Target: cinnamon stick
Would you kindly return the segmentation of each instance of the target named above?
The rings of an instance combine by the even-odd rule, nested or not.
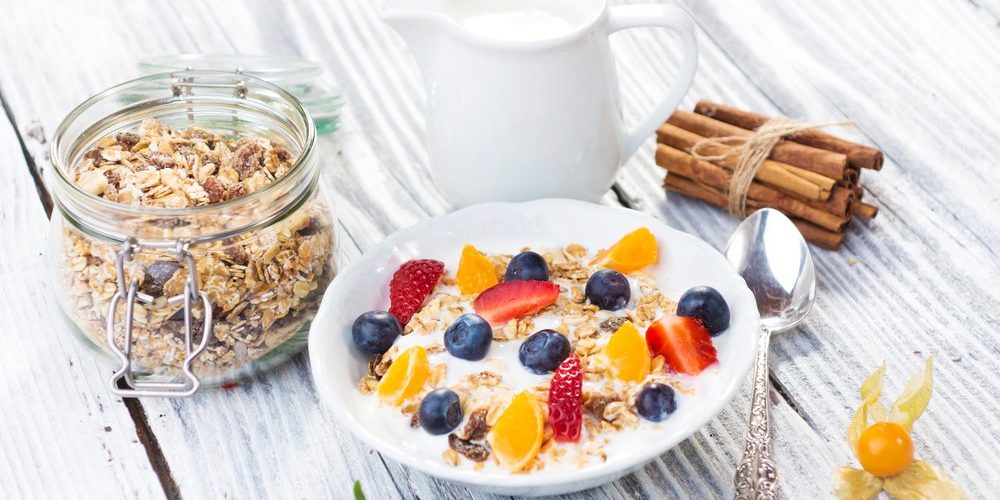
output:
[[[845,154],[820,149],[790,141],[782,140],[773,148],[769,157],[774,160],[796,166],[829,178],[839,181],[846,181],[847,169],[847,158]],[[751,135],[752,131],[714,119],[704,115],[682,110],[676,110],[666,122],[705,137],[745,137]]]
[[[838,188],[848,196],[838,194],[838,198],[843,198],[842,206],[818,207],[758,182],[752,182],[747,192],[748,202],[758,202],[763,206],[772,206],[791,216],[795,216],[814,223],[819,226],[834,231],[840,231],[849,219],[847,215],[849,202],[853,195],[853,191]],[[673,175],[677,174],[718,190],[725,196],[732,180],[732,173],[709,162],[699,160],[679,150],[663,144],[657,144],[656,163],[665,168]],[[830,206],[829,202],[811,202]],[[831,211],[824,208],[839,210],[839,215]]]
[[[770,184],[784,191],[790,192],[811,200],[828,200],[830,196],[830,190],[835,183],[832,179],[821,178],[830,181],[821,186],[812,180],[808,180],[800,176],[798,168],[784,163],[766,159],[757,174],[756,178],[763,182]],[[657,131],[658,142],[689,153],[696,143],[700,142],[704,137],[665,122]],[[729,152],[732,148],[714,145],[703,148],[706,155],[722,155]],[[731,155],[715,162],[731,170],[737,165],[737,159]]]
[[[877,170],[881,169],[884,160],[883,155],[878,149],[842,139],[818,130],[807,130],[787,136],[789,140],[802,144],[825,150],[837,152],[846,155],[848,164],[857,167]],[[749,130],[755,129],[771,119],[765,115],[741,110],[730,106],[709,101],[699,101],[695,108],[695,113],[707,116],[723,122]]]
[[[686,177],[693,178],[704,184],[727,191],[733,175],[727,170],[713,163],[699,160],[689,154],[665,144],[656,144],[655,163],[669,171],[676,171]],[[794,194],[775,189],[781,196],[790,197],[813,207],[844,218],[849,218],[851,206],[856,201],[856,192],[852,187],[835,186],[831,192],[830,200],[822,201],[805,199]],[[752,184],[774,189],[756,180]]]
[[[878,207],[864,202],[859,202],[854,208],[854,214],[865,220],[870,220],[876,217],[879,211]]]
[[[667,190],[700,200],[706,203],[722,207],[728,205],[725,197],[712,189],[691,180],[678,175],[670,174],[665,178],[664,185]],[[792,220],[803,235],[806,240],[825,248],[835,250],[841,245],[844,236],[842,232],[826,230],[803,220],[792,218]]]
[[[845,236],[843,232],[832,232],[816,226],[808,222],[794,218],[790,218],[795,225],[806,240],[819,246],[831,250],[838,250],[843,242]]]

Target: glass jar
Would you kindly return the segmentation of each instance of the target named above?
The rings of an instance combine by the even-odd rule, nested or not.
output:
[[[54,290],[72,332],[100,353],[111,356],[118,367],[110,382],[113,391],[124,396],[188,396],[202,384],[219,385],[278,364],[302,348],[324,290],[334,276],[334,220],[320,192],[315,125],[295,98],[275,85],[238,73],[187,71],[149,76],[123,83],[93,97],[74,109],[55,132],[48,183],[54,199],[49,248]],[[179,196],[177,177],[196,173],[203,165],[193,148],[174,150],[172,140],[134,142],[141,123],[152,118],[175,131],[197,126],[231,140],[260,141],[280,145],[289,153],[287,170],[246,194],[222,201],[179,208],[122,203],[102,197],[73,174],[77,164],[100,157],[99,183],[108,180],[123,166],[116,149],[161,156],[170,168],[145,164],[152,184],[142,196]],[[218,135],[198,151],[223,142]]]

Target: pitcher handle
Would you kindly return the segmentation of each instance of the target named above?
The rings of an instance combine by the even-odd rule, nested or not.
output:
[[[638,125],[625,134],[623,142],[623,158],[629,158],[635,153],[645,140],[657,130],[679,104],[691,85],[696,71],[698,54],[696,42],[694,24],[685,11],[675,5],[633,5],[613,7],[609,9],[609,34],[626,29],[642,27],[662,27],[674,31],[680,39],[683,58],[677,78],[669,92]]]

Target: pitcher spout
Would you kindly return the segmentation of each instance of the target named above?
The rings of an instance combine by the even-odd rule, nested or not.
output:
[[[380,19],[391,27],[400,35],[409,47],[415,58],[422,73],[426,78],[430,73],[435,63],[438,47],[442,39],[448,36],[451,29],[448,17],[436,9],[438,2],[431,0],[389,0],[378,14]]]

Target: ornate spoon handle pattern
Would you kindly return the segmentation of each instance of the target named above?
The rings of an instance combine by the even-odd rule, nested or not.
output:
[[[762,328],[759,335],[758,350],[755,365],[749,422],[744,453],[736,472],[735,483],[735,499],[740,500],[765,500],[778,498],[778,478],[775,466],[771,459],[770,410],[768,383],[768,360],[769,342],[771,334],[768,329]]]

